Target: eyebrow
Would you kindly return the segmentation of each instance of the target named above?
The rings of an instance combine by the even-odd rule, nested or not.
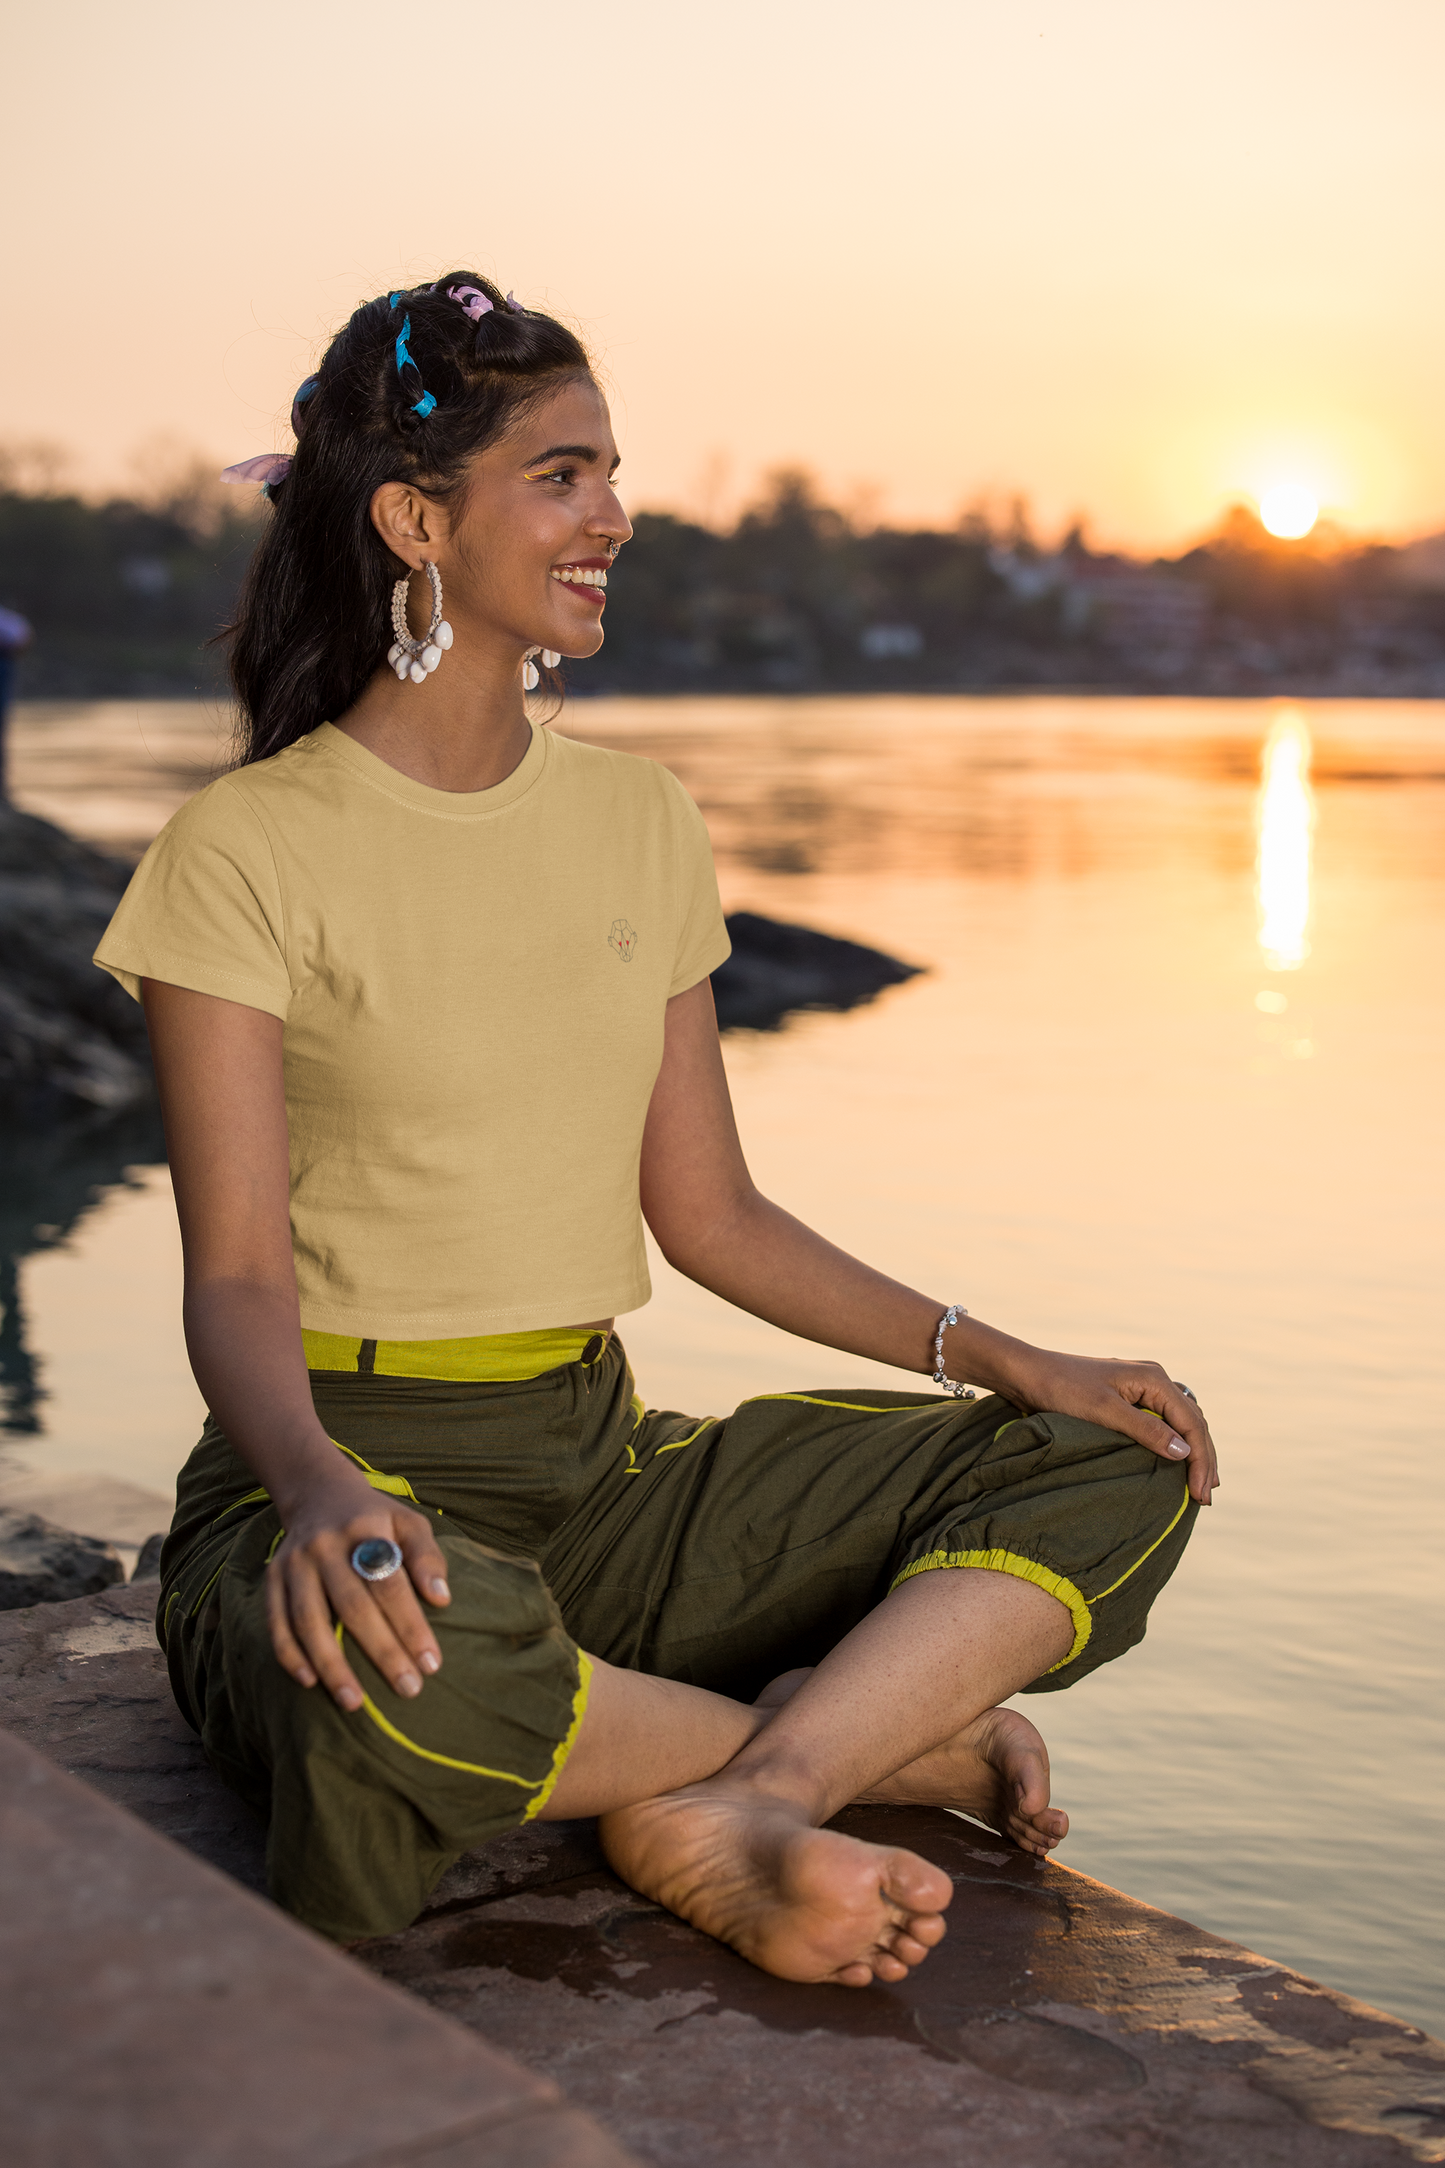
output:
[[[554,446],[525,462],[527,468],[539,467],[553,460],[565,457],[576,458],[594,466],[600,459],[600,451],[594,446],[583,444],[566,444]],[[610,464],[609,472],[614,471],[620,463],[620,454],[616,454]]]

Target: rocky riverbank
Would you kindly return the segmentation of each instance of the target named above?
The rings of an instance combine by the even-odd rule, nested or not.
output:
[[[130,868],[43,820],[0,803],[0,1120],[32,1131],[138,1108],[150,1100],[153,1089],[144,1022],[139,1007],[90,958],[129,878]]]
[[[0,1611],[90,1596],[125,1580],[125,1567],[118,1552],[111,1543],[60,1527],[38,1514],[15,1512],[0,1506]]]

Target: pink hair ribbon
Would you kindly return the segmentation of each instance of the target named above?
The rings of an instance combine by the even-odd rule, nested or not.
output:
[[[284,481],[292,466],[292,455],[274,454],[258,455],[228,467],[219,476],[223,483],[236,485],[251,484],[274,484]]]
[[[474,322],[479,321],[484,314],[492,311],[495,305],[479,288],[468,285],[446,289],[447,297],[457,302]]]

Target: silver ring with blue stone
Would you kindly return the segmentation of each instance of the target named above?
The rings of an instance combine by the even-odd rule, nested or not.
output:
[[[400,1548],[393,1540],[384,1538],[369,1538],[357,1543],[350,1556],[350,1563],[358,1575],[369,1582],[383,1582],[398,1572],[403,1564],[403,1555]]]

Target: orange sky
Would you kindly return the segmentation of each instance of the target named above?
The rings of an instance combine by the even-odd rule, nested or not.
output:
[[[55,0],[10,19],[3,142],[7,335],[0,358],[0,440],[65,443],[86,488],[127,482],[136,448],[165,435],[226,461],[287,443],[284,414],[327,329],[367,295],[468,261],[581,323],[612,377],[628,501],[725,515],[779,462],[808,463],[831,493],[894,520],[947,520],[979,493],[1026,492],[1046,529],[1082,508],[1103,540],[1175,546],[1211,522],[1228,497],[1298,478],[1356,530],[1410,534],[1445,526],[1442,233],[1445,228],[1445,6],[1433,0],[979,0],[735,0],[716,10],[658,0],[497,5],[495,0],[254,0],[230,10],[199,0]]]

